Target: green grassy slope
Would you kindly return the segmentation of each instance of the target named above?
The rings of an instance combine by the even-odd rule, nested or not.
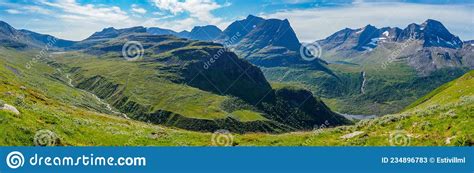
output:
[[[344,126],[333,128],[327,128],[317,129],[312,132],[298,132],[281,135],[269,135],[259,134],[244,136],[238,139],[237,143],[248,145],[304,145],[331,146],[335,145],[340,146],[385,146],[389,145],[402,146],[470,146],[474,145],[474,137],[472,133],[474,129],[474,71],[471,71],[460,78],[446,84],[420,99],[404,111],[397,114],[386,115],[382,117],[370,120],[363,120],[352,126]],[[357,134],[353,132],[361,133],[354,137],[345,139],[340,137],[349,134]]]
[[[310,129],[315,124],[326,121],[328,116],[337,117],[329,120],[335,124],[347,124],[347,120],[332,112],[320,101],[309,94],[306,101],[296,104],[289,105],[289,110],[295,110],[291,115],[283,110],[276,109],[284,97],[276,97],[277,89],[273,89],[267,81],[260,69],[246,61],[238,58],[234,53],[228,51],[218,44],[212,43],[191,41],[168,36],[155,36],[144,34],[130,34],[115,38],[84,50],[97,56],[84,55],[76,52],[57,55],[56,60],[64,66],[64,70],[71,73],[72,84],[77,87],[94,93],[124,113],[129,114],[131,118],[193,130],[212,131],[222,128],[230,128],[229,130],[242,132],[247,131],[278,132],[288,131],[296,129]],[[137,41],[144,45],[143,57],[136,61],[125,61],[119,48],[131,40]],[[233,104],[232,109],[228,109],[228,103]]]
[[[22,54],[11,50],[1,49],[0,54],[0,99],[6,103],[15,106],[22,114],[17,115],[4,111],[0,111],[0,135],[4,137],[0,139],[0,146],[27,146],[34,145],[33,140],[36,132],[40,130],[49,130],[55,133],[59,139],[56,145],[69,146],[147,146],[151,145],[170,146],[209,146],[214,145],[212,133],[193,132],[165,127],[127,119],[111,115],[96,112],[100,111],[107,112],[105,107],[88,93],[68,86],[66,82],[57,78],[59,72],[42,62],[36,63],[32,69],[25,69],[23,65],[31,60],[31,52]],[[233,134],[228,143],[229,145],[250,146],[267,146],[344,145],[390,145],[391,133],[409,139],[407,145],[473,145],[472,133],[474,125],[472,120],[474,113],[474,87],[473,70],[458,80],[454,81],[430,96],[419,104],[399,114],[389,115],[372,120],[362,121],[353,126],[345,126],[334,128],[323,128],[319,130],[272,135],[261,133]],[[257,118],[256,114],[244,113],[238,111],[234,113],[244,121]],[[355,131],[362,131],[362,133],[350,139],[344,139],[340,137]],[[451,138],[450,143],[446,144],[447,138]],[[329,122],[323,126],[332,126]]]
[[[316,95],[320,96],[328,105],[334,111],[351,114],[380,115],[399,112],[409,104],[445,83],[463,75],[468,70],[463,68],[447,68],[436,71],[427,76],[420,76],[402,60],[393,62],[386,65],[386,68],[381,68],[381,62],[375,61],[355,61],[351,64],[345,63],[329,64],[330,69],[336,74],[338,78],[316,70],[297,68],[263,68],[262,70],[267,78],[272,82],[278,82],[295,83],[304,86],[309,89]],[[369,57],[364,57],[371,60],[378,58],[379,54],[373,54]],[[364,79],[363,73],[365,73],[365,82],[364,87],[362,87]]]
[[[174,83],[159,78],[154,68],[163,64],[144,66],[145,63],[130,63],[117,59],[100,59],[87,57],[73,58],[69,60],[84,60],[76,64],[85,66],[80,76],[93,78],[99,74],[105,77],[114,84],[128,86],[123,92],[127,94],[125,105],[132,105],[136,107],[121,107],[115,110],[113,101],[114,97],[104,97],[100,94],[114,88],[113,84],[109,87],[98,87],[90,92],[74,88],[70,84],[77,85],[69,67],[51,60],[52,59],[33,60],[37,52],[33,51],[23,53],[13,50],[1,48],[1,62],[0,67],[6,72],[2,74],[4,81],[5,95],[13,95],[17,97],[40,97],[46,101],[57,101],[63,104],[52,106],[57,108],[71,106],[82,108],[91,111],[122,116],[119,111],[126,113],[128,117],[139,120],[194,130],[212,131],[234,123],[235,127],[227,129],[240,132],[249,131],[263,131],[276,132],[280,130],[290,130],[290,128],[265,118],[258,110],[251,106],[236,109],[229,111],[222,106],[223,102],[233,98],[215,94],[184,85]],[[137,107],[134,103],[139,103],[145,105],[152,105],[156,107],[155,111],[164,114],[160,116],[169,121],[163,122],[154,122],[152,118],[142,117],[121,110],[133,110]],[[21,85],[29,89],[38,91],[30,93],[14,93],[14,89],[18,89]],[[17,88],[8,87],[11,82],[19,82]],[[13,104],[16,100],[12,98],[9,103]],[[32,64],[31,68],[27,68],[25,64]],[[90,73],[90,69],[95,69],[94,74]],[[92,93],[97,94],[100,98],[95,97]],[[35,107],[33,104],[27,107]],[[121,101],[125,99],[115,99]],[[238,114],[233,117],[233,113]]]
[[[154,36],[143,34],[130,34],[95,45],[85,50],[74,52],[55,52],[52,57],[39,60],[32,58],[39,52],[34,50],[20,52],[12,49],[4,49],[0,51],[4,54],[5,68],[11,67],[12,71],[20,72],[25,71],[33,73],[26,75],[21,75],[21,81],[11,77],[10,81],[20,81],[29,88],[38,89],[52,99],[71,105],[102,113],[110,114],[147,122],[196,131],[212,132],[219,129],[226,129],[233,132],[258,132],[279,133],[304,129],[311,129],[313,125],[326,121],[331,121],[334,125],[348,124],[347,120],[331,111],[324,104],[310,93],[304,93],[305,100],[299,100],[288,97],[301,91],[296,90],[274,89],[268,83],[259,69],[229,51],[219,52],[223,47],[213,43],[199,42],[179,39],[167,36]],[[136,61],[126,61],[122,56],[122,50],[117,48],[124,45],[130,39],[142,42],[145,48],[143,58]],[[202,65],[214,55],[222,56],[211,63],[208,69]],[[282,105],[288,109],[281,109]]]

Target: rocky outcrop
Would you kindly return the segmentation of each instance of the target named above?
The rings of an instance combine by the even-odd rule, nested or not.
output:
[[[20,115],[20,112],[16,109],[17,108],[13,106],[8,104],[3,104],[1,105],[0,106],[0,110],[10,112],[16,115]]]

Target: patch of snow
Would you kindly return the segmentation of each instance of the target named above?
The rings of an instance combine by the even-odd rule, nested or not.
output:
[[[358,34],[359,34],[364,31],[364,29],[360,29],[355,33]]]
[[[371,41],[366,45],[371,45],[374,47],[371,47],[371,49],[376,46],[377,46],[377,42],[378,42],[380,38],[372,38]]]
[[[389,32],[387,31],[383,32],[382,35],[386,36],[384,37],[389,37]]]
[[[362,47],[362,48],[368,51],[372,51],[373,49],[373,48],[365,46]]]
[[[448,41],[446,43],[452,46],[455,46],[452,42]]]

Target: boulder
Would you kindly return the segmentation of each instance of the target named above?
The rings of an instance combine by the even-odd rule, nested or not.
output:
[[[0,110],[11,112],[15,114],[16,115],[20,115],[20,113],[14,106],[7,104],[2,104],[4,105],[0,106]]]
[[[343,139],[349,139],[364,133],[363,131],[355,131],[355,132],[341,136],[340,138]]]

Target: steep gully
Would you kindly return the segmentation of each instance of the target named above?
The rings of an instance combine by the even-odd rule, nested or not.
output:
[[[130,119],[126,114],[116,111],[114,111],[111,105],[101,99],[96,95],[92,93],[82,89],[77,88],[78,89],[93,96],[100,104],[105,105],[106,109],[110,112],[117,115],[121,115],[122,117],[126,119]],[[69,74],[65,74],[67,75],[65,76],[68,81],[68,85],[74,88],[76,88],[72,83],[72,79],[70,78]]]

